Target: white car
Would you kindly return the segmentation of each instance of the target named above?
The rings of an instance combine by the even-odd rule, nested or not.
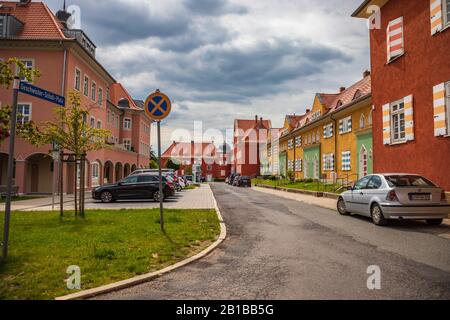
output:
[[[378,174],[366,176],[358,181],[350,190],[343,193],[339,198],[337,204],[337,210],[341,215],[356,214],[371,217],[373,221],[376,225],[383,226],[387,225],[389,219],[411,219],[424,220],[431,225],[440,225],[443,221],[450,213],[450,205],[446,199],[445,191],[424,177],[419,175],[411,174],[391,173],[393,174]]]

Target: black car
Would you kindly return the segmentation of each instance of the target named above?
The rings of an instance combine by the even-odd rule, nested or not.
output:
[[[158,176],[149,174],[139,174],[130,176],[114,184],[106,185],[95,188],[92,192],[92,198],[96,200],[101,200],[104,204],[118,200],[140,199],[144,200],[152,199],[155,201],[159,201],[159,180]],[[164,199],[173,196],[175,193],[174,183],[162,176]]]
[[[237,184],[238,187],[251,187],[251,178],[246,176],[242,176],[240,177],[239,178]]]

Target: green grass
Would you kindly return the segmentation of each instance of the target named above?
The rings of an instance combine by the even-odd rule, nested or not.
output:
[[[81,269],[81,282],[82,290],[126,279],[136,275],[158,270],[199,252],[217,239],[220,229],[215,210],[165,210],[166,235],[160,231],[159,218],[159,210],[127,210],[113,211],[91,210],[86,212],[86,220],[74,219],[73,212],[66,212],[66,216],[62,221],[56,212],[12,212],[9,256],[7,261],[0,265],[0,299],[52,299],[58,296],[76,292],[68,290],[64,281],[68,276],[65,272],[70,265],[78,265]],[[4,215],[2,211],[0,218],[3,222]]]
[[[198,188],[198,186],[194,185],[189,185],[185,187],[184,190],[193,190]]]
[[[297,189],[301,190],[314,191],[326,192],[339,193],[335,191],[341,186],[338,184],[325,184],[321,182],[313,181],[314,182],[297,181],[293,182],[286,179],[280,180],[273,180],[253,179],[251,184],[257,184],[269,186],[275,186],[279,187]]]
[[[34,199],[45,198],[41,196],[18,196],[16,197],[12,197],[12,201],[14,202],[16,201],[29,200]],[[5,203],[5,197],[1,197],[0,199],[0,203]]]

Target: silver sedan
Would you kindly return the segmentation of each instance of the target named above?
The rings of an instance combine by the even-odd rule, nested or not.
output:
[[[411,219],[424,220],[431,225],[440,225],[443,221],[450,213],[450,205],[446,199],[445,191],[427,179],[419,175],[409,174],[391,173],[393,174],[377,174],[367,176],[356,182],[350,190],[345,192],[339,197],[337,205],[338,212],[342,215],[355,214],[371,217],[373,221],[376,225],[383,226],[387,225],[389,219]]]

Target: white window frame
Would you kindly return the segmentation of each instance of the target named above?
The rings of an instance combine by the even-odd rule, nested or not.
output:
[[[131,139],[123,139],[123,144],[125,148],[127,151],[131,151]]]
[[[123,126],[124,130],[131,130],[132,128],[132,119],[128,117],[125,117],[123,120]],[[129,126],[125,125],[128,123],[129,123]]]
[[[20,107],[24,106],[28,106],[29,108],[29,113],[27,117],[29,118],[25,122],[23,118],[19,119],[19,118],[17,119],[17,123],[19,123],[23,124],[28,122],[32,120],[32,103],[30,102],[19,102],[17,105],[17,117],[19,117],[19,115],[23,113],[20,112]]]
[[[103,89],[104,88],[100,87],[98,89],[98,97],[97,101],[100,106],[102,106],[103,102]]]
[[[75,74],[74,85],[74,89],[79,92],[81,91],[81,85],[82,73],[80,69],[76,67],[75,68]],[[77,76],[79,75],[78,82],[77,80]]]
[[[97,120],[97,125],[96,123],[97,127],[95,128],[99,129],[102,129],[102,121],[101,120]]]
[[[450,81],[449,81],[445,83],[445,102],[446,120],[447,134],[450,135]]]
[[[371,110],[369,114],[368,125],[371,126],[372,126],[373,122],[373,110]]]
[[[406,132],[405,110],[405,106],[404,99],[402,99],[397,101],[390,104],[390,123],[391,139],[392,143],[402,143],[407,141]],[[403,114],[403,132],[401,129],[401,117]],[[397,123],[398,127],[398,133],[395,129]],[[397,106],[397,110],[393,110],[395,106]],[[395,136],[397,133],[399,137],[395,138]],[[402,104],[403,108],[399,108]],[[403,134],[403,137],[400,136]]]
[[[302,136],[297,136],[295,139],[295,147],[297,147],[297,148],[302,146]]]
[[[89,123],[91,128],[95,128],[96,123],[95,119],[96,121],[95,117],[91,116],[90,119],[90,123]]]
[[[333,124],[331,123],[326,125],[325,124],[324,133],[324,137],[325,139],[332,138],[334,133],[333,132]]]
[[[350,127],[349,124],[351,121],[352,123],[352,116],[348,116],[348,117],[342,119],[342,132],[340,132],[340,134],[344,134],[352,132],[353,127],[353,123]]]
[[[450,18],[449,20],[448,15],[450,11],[450,5],[448,8],[447,6],[447,2],[448,1],[444,0],[442,2],[442,6],[443,24],[444,28],[450,26]]]
[[[366,122],[364,113],[362,113],[360,117],[359,125],[360,129],[364,129],[366,126]]]
[[[290,150],[294,149],[294,139],[290,139],[289,141],[288,139],[288,149]]]
[[[85,75],[84,74],[83,81],[84,81],[83,84],[83,92],[84,96],[89,97],[90,93],[89,86],[90,80],[89,76]]]
[[[24,66],[28,69],[32,69],[35,68],[35,59],[33,58],[21,58],[20,61],[26,65]],[[31,84],[35,81],[27,82],[25,78],[21,78],[21,79],[22,82],[31,83]],[[28,61],[29,62],[31,62],[31,66],[27,66]]]
[[[96,100],[97,94],[97,85],[95,81],[92,81],[91,84],[91,100],[96,101],[97,99]]]
[[[351,171],[351,151],[343,151],[341,154],[341,167],[342,171]],[[344,157],[346,157],[347,159],[347,155],[348,153],[348,159],[349,157],[350,161],[348,165],[344,165]]]
[[[334,154],[332,153],[328,153],[330,154],[324,154],[324,164],[323,162],[324,171],[333,171],[334,169]]]

